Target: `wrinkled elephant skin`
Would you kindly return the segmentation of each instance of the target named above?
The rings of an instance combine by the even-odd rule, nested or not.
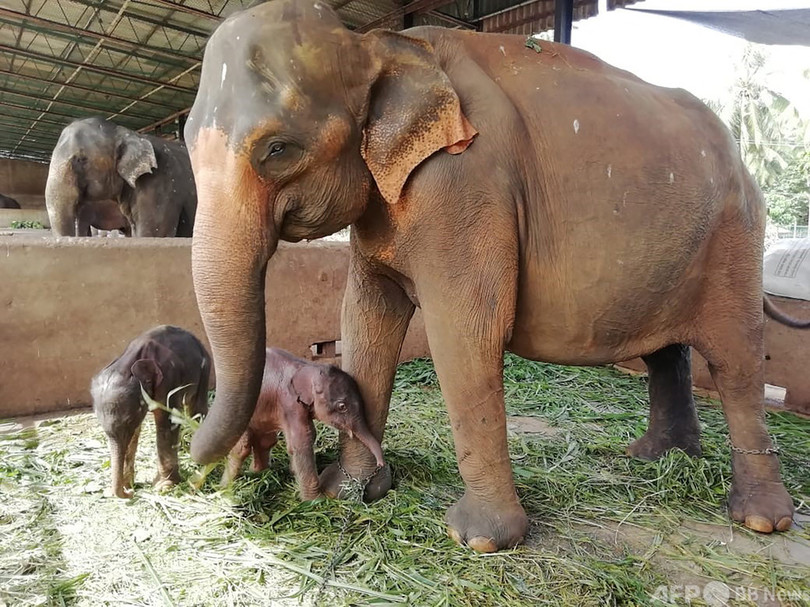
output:
[[[134,483],[134,460],[142,422],[148,410],[141,391],[141,386],[151,399],[162,406],[153,410],[157,433],[158,473],[153,484],[162,488],[180,482],[178,455],[179,426],[172,424],[169,409],[180,409],[185,407],[190,414],[204,416],[207,411],[208,385],[211,366],[209,355],[195,335],[176,327],[163,325],[154,328],[132,340],[122,355],[110,363],[91,380],[91,391],[94,412],[108,437],[111,455],[112,493],[121,498],[132,498]],[[171,395],[172,391],[181,388]]]
[[[284,433],[292,471],[298,482],[302,500],[312,500],[321,495],[314,454],[315,430],[312,420],[316,419],[356,437],[373,453],[378,467],[384,466],[381,446],[367,427],[363,403],[356,383],[350,376],[335,366],[309,362],[295,357],[283,350],[268,347],[260,395],[247,429],[229,455],[227,468],[222,482],[226,486],[237,476],[244,461],[252,450],[254,471],[265,470],[269,464],[269,450],[277,443],[279,430]]]
[[[273,0],[227,18],[207,43],[198,95],[185,128],[200,198],[192,250],[195,289],[217,369],[218,392],[211,413],[192,441],[192,457],[204,463],[225,455],[247,427],[260,390],[265,340],[264,275],[279,240],[316,238],[352,224],[350,271],[342,315],[343,366],[358,382],[372,433],[382,440],[398,354],[415,305],[421,307],[431,351],[449,413],[465,494],[446,516],[453,538],[485,552],[518,544],[527,532],[527,519],[515,493],[506,438],[502,372],[504,350],[535,360],[574,365],[598,365],[644,356],[650,367],[650,429],[630,451],[652,458],[678,445],[699,453],[699,431],[689,382],[687,346],[693,346],[708,360],[721,395],[732,442],[738,449],[764,451],[771,445],[763,414],[763,300],[761,274],[765,206],[728,130],[699,100],[682,90],[658,88],[574,48],[540,41],[541,52],[525,47],[525,37],[423,27],[402,32],[350,33],[326,4],[310,0]],[[789,527],[794,506],[781,481],[777,455],[735,452],[729,508],[733,518],[763,532]],[[367,447],[343,434],[341,461],[351,476],[363,477],[377,464]],[[336,495],[345,476],[333,465],[321,473],[321,490]],[[391,484],[386,470],[366,492],[367,499],[379,497]]]
[[[52,153],[45,195],[52,232],[58,236],[89,236],[92,228],[103,230],[120,230],[126,235],[145,237],[191,236],[196,213],[197,200],[194,179],[187,150],[181,142],[168,141],[154,136],[140,134],[100,118],[89,118],[74,121],[64,128]]]

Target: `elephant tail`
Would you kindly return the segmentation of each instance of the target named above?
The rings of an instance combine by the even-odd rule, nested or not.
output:
[[[766,293],[763,296],[763,308],[766,315],[778,322],[789,327],[802,329],[806,329],[810,328],[810,320],[805,321],[790,316],[781,311],[771,300]]]

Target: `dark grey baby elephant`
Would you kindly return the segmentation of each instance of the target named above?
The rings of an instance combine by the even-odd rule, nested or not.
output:
[[[277,443],[279,430],[284,433],[293,473],[298,481],[302,500],[312,500],[321,495],[314,454],[315,430],[312,419],[317,419],[334,427],[361,441],[373,454],[379,467],[384,465],[381,446],[366,424],[364,405],[357,385],[352,377],[334,365],[319,364],[300,359],[281,349],[267,348],[266,361],[260,395],[247,429],[229,454],[227,467],[222,480],[223,485],[229,484],[238,474],[245,459],[253,451],[253,471],[261,471],[269,466],[269,450]]]
[[[134,461],[141,425],[148,410],[141,391],[141,385],[152,400],[175,409],[183,407],[193,415],[207,414],[207,396],[210,368],[210,358],[205,348],[193,334],[173,326],[163,325],[154,328],[132,340],[122,355],[109,364],[92,379],[91,390],[94,410],[109,440],[111,454],[112,488],[115,495],[122,498],[131,498],[134,479]],[[177,453],[179,428],[171,423],[170,413],[156,408],[154,412],[157,433],[158,472],[154,482],[157,487],[170,486],[180,481]],[[172,395],[169,404],[166,397],[173,389],[187,386]]]

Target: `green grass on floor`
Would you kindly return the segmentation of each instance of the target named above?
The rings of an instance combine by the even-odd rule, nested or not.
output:
[[[384,446],[387,461],[393,466],[395,489],[381,500],[369,505],[330,500],[299,503],[284,450],[276,448],[271,471],[245,476],[226,491],[217,491],[219,471],[212,473],[198,492],[187,483],[160,495],[146,483],[154,473],[154,427],[147,419],[139,448],[136,498],[129,501],[103,496],[110,479],[106,439],[92,416],[84,415],[45,422],[19,432],[0,435],[0,605],[343,605],[567,605],[576,606],[685,604],[684,589],[700,589],[691,604],[705,604],[702,588],[710,581],[750,590],[731,604],[757,604],[751,589],[779,597],[786,606],[810,604],[810,530],[798,528],[781,535],[761,536],[729,523],[724,504],[731,476],[725,423],[719,407],[700,405],[704,458],[694,460],[677,451],[651,464],[626,457],[623,449],[646,430],[647,405],[645,380],[605,368],[573,368],[533,363],[508,355],[505,372],[506,412],[511,416],[539,416],[549,425],[548,433],[511,435],[510,449],[518,492],[532,522],[525,546],[492,555],[480,555],[455,545],[445,534],[444,512],[462,493],[447,416],[431,362],[418,360],[399,367]],[[802,518],[810,515],[810,422],[789,414],[769,413],[767,422],[782,452],[783,477]],[[337,433],[321,426],[318,442],[319,469],[336,457]],[[186,478],[196,469],[183,450],[182,459]]]

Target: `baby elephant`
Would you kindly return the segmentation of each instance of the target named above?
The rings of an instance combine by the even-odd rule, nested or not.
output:
[[[168,406],[176,409],[184,405],[192,415],[207,413],[207,396],[210,368],[210,358],[205,348],[193,334],[174,326],[162,325],[152,329],[134,339],[128,346],[122,355],[109,364],[92,379],[91,390],[94,410],[109,440],[111,454],[112,488],[115,495],[122,498],[131,498],[134,479],[134,461],[141,425],[148,409],[141,392],[141,386],[154,401],[166,406],[167,396],[171,391],[182,386],[187,387],[174,393]],[[172,486],[180,481],[177,453],[179,426],[173,426],[168,411],[154,409],[157,434],[158,472],[154,482],[159,487]]]
[[[312,420],[317,419],[357,438],[371,451],[380,466],[384,464],[381,446],[368,429],[366,422],[363,402],[357,385],[353,378],[335,366],[315,363],[296,358],[284,350],[269,348],[266,352],[266,362],[260,395],[248,427],[229,455],[222,483],[226,486],[237,476],[245,459],[253,450],[253,471],[265,470],[269,464],[269,451],[278,441],[278,431],[284,432],[288,452],[291,457],[291,469],[299,484],[302,500],[312,500],[321,495],[314,453],[315,430]]]

